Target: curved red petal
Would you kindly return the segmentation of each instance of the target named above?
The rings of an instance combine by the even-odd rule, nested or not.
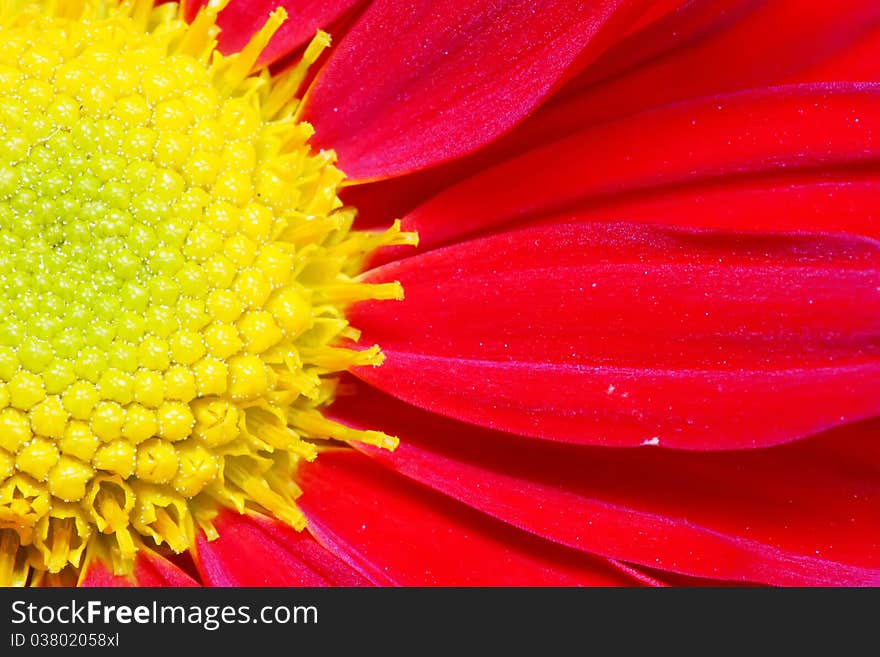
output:
[[[627,222],[698,228],[702,227],[745,232],[796,232],[847,233],[875,238],[880,237],[880,173],[860,170],[830,172],[805,172],[704,182],[682,187],[667,188],[590,203],[556,216],[543,218],[532,223],[589,222]]]
[[[212,542],[200,535],[197,540],[196,564],[203,579],[209,586],[363,586],[370,583],[320,545],[306,532],[299,532],[275,520],[251,513],[241,514],[226,510],[220,512],[214,524],[220,536]]]
[[[768,85],[816,80],[841,81],[875,81],[880,70],[876,60],[863,60],[860,66],[851,66],[852,54],[880,40],[880,7],[872,0],[846,0],[833,6],[821,0],[803,0],[796,2],[744,2],[740,0],[716,0],[689,5],[617,44],[566,89],[563,97],[537,115],[528,135],[520,135],[520,139],[535,142],[539,134],[564,134],[580,127],[680,100]]]
[[[283,6],[288,15],[287,19],[276,32],[259,57],[258,65],[270,64],[308,43],[319,29],[327,29],[329,25],[364,0],[234,0],[219,14],[217,23],[221,30],[218,40],[218,48],[225,54],[238,53],[263,26],[272,11]],[[189,0],[185,5],[186,20],[192,20],[198,11],[207,4],[208,0]]]
[[[801,442],[762,450],[716,453],[675,452],[656,448],[627,449],[589,448],[543,443],[491,431],[434,416],[359,385],[353,396],[340,398],[330,410],[336,418],[353,426],[379,429],[399,436],[402,442],[395,452],[363,447],[375,459],[428,486],[506,522],[572,548],[695,577],[786,585],[878,585],[880,578],[880,443],[876,440],[880,422],[845,427]]]
[[[571,131],[572,124],[580,128],[588,124],[575,110],[567,113],[561,120],[543,118],[557,111],[557,106],[568,107],[566,103],[586,86],[619,74],[699,35],[733,21],[761,0],[710,0],[702,2],[664,1],[650,7],[635,29],[650,24],[645,34],[626,38],[612,48],[614,56],[603,55],[599,60],[586,67],[582,74],[558,90],[549,101],[509,134],[496,142],[464,158],[414,174],[346,188],[343,192],[343,200],[359,209],[358,221],[361,225],[385,226],[391,218],[405,215],[422,202],[452,184],[538,144],[557,139]],[[657,16],[668,12],[673,4],[677,9],[661,20]]]
[[[147,550],[143,550],[138,553],[132,575],[128,576],[121,576],[113,574],[102,561],[96,559],[89,562],[83,572],[78,585],[84,587],[195,587],[201,585],[178,567],[157,553]]]
[[[679,11],[683,8],[693,4],[687,0],[654,0],[645,10],[642,16],[629,29],[629,34],[636,33],[645,27],[656,23],[670,14]]]
[[[870,31],[861,38],[849,44],[847,48],[817,64],[797,77],[806,81],[815,81],[839,79],[869,81],[876,81],[880,75],[880,25],[874,23]]]
[[[560,210],[577,203],[663,187],[708,180],[809,169],[819,171],[870,164],[880,159],[880,84],[845,84],[837,85],[803,85],[753,91],[670,106],[585,130],[489,169],[440,193],[404,218],[406,229],[419,231],[422,245],[428,247],[516,220]]]
[[[558,92],[548,105],[555,105],[584,92],[588,94],[596,87],[601,88],[602,83],[612,82],[638,71],[640,67],[654,65],[665,57],[697,47],[724,33],[744,19],[752,15],[764,4],[763,0],[702,0],[698,2],[680,3],[652,21],[646,21],[609,49]],[[691,79],[682,84],[694,84]]]
[[[122,576],[113,574],[101,560],[91,560],[86,566],[81,574],[78,586],[87,588],[98,587],[130,587],[135,586],[134,579],[129,576]]]
[[[412,176],[346,192],[368,221],[387,223],[389,217],[404,215],[438,191],[500,162],[605,120],[616,119],[677,100],[739,90],[750,86],[799,81],[851,80],[873,81],[880,72],[880,32],[876,19],[880,10],[870,0],[847,0],[847,12],[824,4],[806,9],[799,3],[767,3],[760,0],[710,0],[681,4],[676,10],[618,42],[506,137],[428,176]],[[747,52],[747,57],[730,57],[730,52]]]
[[[403,303],[367,302],[350,310],[350,322],[363,331],[363,344],[380,344],[387,360],[381,367],[359,367],[355,374],[398,398],[447,416],[519,434],[576,443],[629,446],[647,443],[687,449],[725,449],[761,446],[793,440],[845,422],[880,414],[880,397],[872,393],[880,383],[880,244],[852,236],[731,234],[711,231],[696,232],[627,224],[559,224],[538,226],[456,245],[384,266],[369,274],[368,281],[400,280],[407,296]]]
[[[535,109],[573,65],[587,61],[628,28],[640,14],[647,0],[556,0],[542,4],[539,12],[531,1],[518,0],[502,3],[478,0],[463,4],[457,0],[375,0],[336,48],[306,97],[303,117],[317,128],[313,144],[337,151],[341,167],[352,180],[370,180],[400,175],[466,155],[506,132]]]
[[[354,450],[340,449],[323,452],[314,463],[302,463],[298,477],[305,492],[298,502],[308,517],[311,532],[343,558],[357,564],[370,579],[384,585],[423,586],[600,586],[631,584],[635,582],[603,560],[593,559],[518,531],[418,486],[378,466]]]

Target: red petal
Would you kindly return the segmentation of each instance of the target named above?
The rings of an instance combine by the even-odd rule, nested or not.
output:
[[[827,173],[805,172],[792,175],[765,176],[756,178],[740,178],[667,189],[662,188],[652,193],[635,194],[591,204],[555,217],[541,219],[534,223],[585,222],[628,222],[699,228],[704,227],[738,231],[839,232],[880,238],[880,174],[854,170]]]
[[[751,85],[800,80],[876,80],[880,69],[880,33],[871,18],[880,11],[871,0],[848,0],[849,11],[823,4],[808,10],[790,3],[767,3],[762,0],[710,0],[682,4],[676,11],[615,45],[512,133],[479,152],[429,176],[413,176],[347,191],[348,199],[362,211],[363,218],[374,224],[386,224],[389,218],[409,213],[418,203],[450,185],[495,164],[606,119],[618,119],[644,109],[684,98],[738,90]],[[767,56],[762,58],[751,43],[759,34]],[[749,57],[730,57],[730,52],[749,52]],[[762,65],[754,66],[752,58],[762,61]]]
[[[682,8],[694,4],[685,0],[654,0],[652,4],[646,8],[644,14],[631,27],[628,34],[636,33],[645,27],[653,24],[664,18],[670,13],[678,11]]]
[[[277,31],[259,57],[258,64],[270,64],[309,42],[319,29],[325,29],[347,11],[358,4],[360,0],[233,0],[218,17],[218,24],[221,29],[218,46],[224,54],[236,53],[242,50],[256,32],[261,29],[272,11],[279,7],[286,8],[288,18]],[[191,21],[198,12],[209,0],[188,0],[185,4],[185,17]]]
[[[848,81],[875,81],[880,70],[875,60],[851,67],[849,53],[865,47],[863,40],[877,44],[880,7],[874,0],[845,0],[832,6],[823,0],[802,0],[798,2],[744,2],[740,0],[715,0],[692,4],[619,43],[565,90],[567,98],[535,119],[544,129],[558,135],[588,124],[622,116],[675,101],[771,84],[809,80]]]
[[[208,541],[203,535],[198,538],[197,566],[205,582],[212,586],[362,586],[370,583],[322,547],[306,532],[299,532],[274,520],[255,514],[242,515],[231,511],[222,511],[214,523],[219,533],[219,539]]]
[[[373,580],[383,585],[426,586],[537,586],[614,585],[633,584],[632,580],[615,572],[610,565],[522,533],[409,482],[374,464],[352,449],[324,451],[314,463],[303,463],[298,478],[306,492],[299,501],[316,536],[344,558],[356,564]]]
[[[645,443],[691,449],[725,449],[768,445],[796,439],[836,425],[880,413],[880,328],[880,250],[876,242],[856,237],[741,235],[713,232],[692,232],[625,224],[561,224],[540,226],[464,243],[384,266],[370,274],[370,281],[400,280],[407,296],[403,303],[373,302],[358,305],[348,314],[353,325],[364,331],[363,344],[378,343],[388,358],[381,367],[357,369],[357,375],[398,398],[447,416],[519,434],[577,443],[630,446]]]
[[[804,0],[798,3],[778,2],[755,2],[739,11],[720,29],[704,30],[697,41],[679,47],[663,57],[659,57],[607,84],[588,89],[583,96],[584,120],[591,121],[616,116],[677,100],[769,84],[809,80],[827,80],[874,81],[880,71],[877,61],[868,62],[857,68],[840,64],[849,61],[849,52],[864,47],[864,40],[876,43],[880,34],[880,7],[872,0],[845,0],[832,6],[821,0]],[[596,64],[599,70],[621,58],[630,59],[633,44],[641,51],[658,41],[670,41],[669,33],[675,34],[688,15],[699,12],[691,10],[646,30],[621,43]],[[730,57],[731,52],[739,53],[739,57]]]
[[[876,81],[880,75],[880,30],[880,26],[874,24],[871,31],[859,40],[852,43],[834,56],[818,64],[798,77],[806,81],[815,81],[839,79],[869,81]]]
[[[784,87],[675,105],[583,131],[485,171],[449,189],[422,205],[404,219],[405,228],[419,231],[423,245],[429,246],[519,219],[543,214],[579,203],[642,190],[720,178],[806,169],[825,171],[838,167],[856,166],[876,161],[880,155],[877,133],[880,123],[880,84]],[[837,215],[828,218],[828,226],[831,230]]]
[[[90,587],[128,587],[135,586],[133,577],[119,576],[113,574],[102,561],[96,559],[89,562],[81,574],[78,586],[89,588]]]
[[[601,94],[601,85],[639,72],[639,67],[655,65],[666,58],[700,47],[724,34],[745,18],[753,15],[764,4],[763,0],[702,0],[698,2],[678,3],[662,16],[656,16],[654,21],[644,21],[639,29],[634,30],[604,53],[593,63],[572,80],[552,99],[548,105],[557,105],[578,94],[589,95],[597,86]],[[693,84],[694,80],[682,80],[682,84]]]
[[[542,118],[555,112],[558,105],[567,106],[568,99],[590,84],[619,74],[699,34],[735,20],[759,0],[711,0],[704,2],[683,4],[670,16],[653,24],[645,35],[627,38],[612,49],[614,57],[603,56],[596,62],[586,68],[580,77],[567,84],[554,95],[552,99],[507,136],[468,157],[415,174],[347,188],[343,192],[343,200],[359,209],[358,223],[369,226],[384,226],[393,218],[407,214],[421,202],[454,183],[523,151],[571,132],[572,128],[562,132],[558,118]],[[649,24],[671,4],[680,5],[676,2],[658,2],[641,19]],[[589,124],[575,110],[562,118],[580,128]]]
[[[79,586],[86,587],[128,587],[132,586],[147,587],[194,587],[200,585],[182,570],[160,555],[148,550],[141,550],[136,558],[133,576],[122,576],[114,575],[102,561],[96,559],[89,562],[81,575]]]
[[[580,0],[556,0],[542,3],[540,11],[529,0],[514,0],[500,4],[491,0],[477,0],[464,4],[457,0],[375,0],[333,53],[307,96],[303,118],[316,126],[315,145],[338,151],[341,168],[354,180],[367,180],[399,175],[465,155],[499,136],[526,117],[544,99],[573,64],[588,61],[637,19],[646,0],[601,0],[587,4]]]
[[[399,436],[402,442],[395,453],[364,447],[374,458],[439,491],[513,525],[577,549],[691,576],[784,585],[880,585],[880,443],[876,439],[880,422],[846,427],[808,440],[769,449],[719,453],[680,452],[649,448],[631,449],[587,448],[538,442],[489,431],[431,415],[366,389],[361,383],[355,395],[339,399],[331,409],[335,417],[354,426],[382,430]]]

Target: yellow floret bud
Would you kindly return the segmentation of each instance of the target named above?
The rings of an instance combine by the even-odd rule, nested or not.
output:
[[[196,381],[198,396],[203,397],[211,395],[220,395],[226,392],[228,373],[228,369],[225,363],[221,360],[216,358],[206,357],[193,365],[193,371]]]
[[[28,474],[38,481],[44,481],[50,469],[58,462],[59,454],[58,449],[53,441],[38,437],[19,450],[16,460],[16,468]]]
[[[62,397],[62,402],[65,409],[68,410],[72,417],[81,420],[88,420],[91,416],[93,409],[100,399],[97,389],[90,383],[83,381],[78,381],[70,386],[64,393]]]
[[[178,469],[178,458],[176,450],[172,444],[157,438],[153,438],[138,446],[136,476],[141,480],[153,483],[166,483],[172,480]]]
[[[95,468],[127,478],[133,474],[135,467],[136,446],[131,441],[124,439],[118,439],[105,444],[99,447],[92,459],[92,464]]]
[[[219,470],[219,465],[217,457],[213,456],[207,448],[191,441],[187,441],[178,445],[179,468],[172,482],[173,488],[182,495],[189,497],[195,496],[214,480]]]
[[[295,289],[284,289],[275,293],[269,301],[267,307],[279,325],[285,332],[288,337],[296,337],[312,326],[313,318],[311,305]]]
[[[164,399],[164,378],[161,373],[145,369],[141,369],[134,374],[133,395],[135,400],[150,408],[155,408],[159,406]]]
[[[64,454],[68,454],[84,461],[89,461],[92,457],[100,444],[100,440],[92,431],[88,423],[80,421],[72,421],[66,427],[64,436],[59,445],[61,450]]]
[[[282,340],[283,334],[270,313],[266,311],[249,311],[238,321],[237,326],[247,352],[257,354],[262,353]]]
[[[180,402],[165,402],[156,411],[159,427],[159,435],[164,438],[170,441],[177,441],[182,440],[189,436],[195,422],[192,412],[187,404]]]
[[[120,437],[123,425],[126,419],[126,414],[124,408],[118,403],[111,401],[101,401],[96,406],[91,415],[90,428],[103,441],[111,441]]]
[[[41,377],[31,372],[23,371],[19,371],[12,378],[8,384],[8,389],[10,396],[10,402],[13,407],[23,410],[27,410],[34,406],[45,398],[45,391],[43,382]]]
[[[158,430],[158,424],[155,412],[150,409],[135,403],[128,406],[125,410],[126,418],[121,431],[122,435],[136,444],[140,443],[150,438],[156,434]]]
[[[62,455],[57,463],[48,474],[48,486],[51,493],[62,500],[69,502],[80,500],[85,494],[87,484],[94,475],[94,470],[90,465],[70,456]]]
[[[5,409],[0,412],[0,447],[12,453],[15,453],[32,438],[32,433],[30,423],[26,415],[15,409]]]
[[[197,396],[196,382],[194,373],[191,368],[180,366],[175,366],[170,368],[166,371],[164,376],[165,390],[165,398],[169,400],[177,400],[185,402],[189,402]]]
[[[193,331],[179,331],[173,336],[169,342],[172,357],[175,362],[185,365],[189,365],[193,363],[203,356],[205,352],[205,348],[200,335]]]
[[[216,447],[224,445],[232,441],[240,435],[240,423],[243,415],[237,406],[223,399],[204,398],[199,400],[192,405],[196,422],[192,435],[201,440],[207,447]]]
[[[63,437],[68,421],[69,415],[63,406],[61,400],[56,396],[51,396],[32,408],[29,414],[32,427],[35,432],[40,435],[58,439]]]
[[[235,354],[242,348],[242,342],[236,327],[232,325],[219,322],[215,322],[206,329],[205,334],[205,340],[209,350],[212,355],[219,359],[226,359]]]
[[[4,481],[13,475],[15,471],[15,457],[4,449],[0,449],[0,481]]]
[[[252,399],[265,393],[269,386],[269,379],[265,364],[257,355],[240,355],[232,358],[229,363],[228,382],[228,391],[232,398],[243,400]]]

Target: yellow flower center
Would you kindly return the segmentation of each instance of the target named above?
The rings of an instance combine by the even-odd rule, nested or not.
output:
[[[177,5],[107,0],[0,1],[0,585],[70,581],[81,569],[87,555],[107,560],[119,574],[127,571],[140,547],[181,552],[192,547],[196,530],[216,537],[211,521],[219,506],[261,510],[299,529],[306,524],[294,501],[300,492],[293,480],[298,460],[316,458],[315,439],[359,440],[393,449],[395,439],[377,432],[357,432],[324,419],[320,409],[333,399],[335,374],[353,365],[381,364],[379,348],[356,351],[337,346],[341,339],[358,339],[343,315],[346,305],[357,300],[402,298],[398,284],[366,285],[356,279],[365,255],[381,245],[414,243],[396,224],[383,234],[350,231],[354,210],[342,207],[336,193],[344,178],[332,152],[310,152],[311,126],[296,120],[296,93],[309,67],[330,40],[320,32],[297,65],[278,77],[252,70],[263,47],[286,16],[279,9],[241,52],[225,58],[215,50],[215,19],[224,2],[213,2],[188,25]]]

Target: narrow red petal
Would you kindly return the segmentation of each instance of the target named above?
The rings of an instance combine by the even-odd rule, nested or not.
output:
[[[728,180],[703,182],[683,187],[667,188],[588,203],[555,216],[543,218],[532,223],[589,222],[627,222],[698,228],[703,227],[745,232],[795,232],[848,233],[876,238],[880,237],[880,172],[855,170],[820,173],[807,171],[800,173],[737,178]]]
[[[634,22],[629,31],[629,34],[636,33],[645,27],[656,23],[670,14],[680,10],[683,7],[693,4],[685,0],[654,0],[645,10],[645,11],[638,21]]]
[[[563,209],[573,204],[667,186],[740,176],[805,170],[826,171],[876,162],[880,156],[880,85],[872,84],[791,86],[700,100],[664,108],[585,130],[492,168],[450,188],[416,209],[403,220],[406,228],[419,231],[423,245],[428,247],[516,220]]]
[[[102,587],[130,587],[135,586],[133,577],[114,575],[102,561],[98,560],[92,560],[86,566],[81,575],[78,585],[85,588]]]
[[[303,463],[298,478],[305,491],[300,503],[316,536],[344,558],[356,564],[373,580],[383,585],[426,586],[599,586],[632,584],[633,580],[621,574],[611,565],[525,534],[416,485],[378,466],[359,453],[346,449],[323,452],[314,463]]]
[[[468,242],[386,265],[370,274],[370,281],[400,280],[407,296],[403,303],[373,302],[357,305],[348,316],[363,333],[362,344],[380,344],[387,358],[382,367],[357,369],[356,375],[401,399],[444,415],[509,432],[568,442],[622,446],[646,443],[686,449],[725,449],[761,446],[794,440],[836,425],[880,413],[880,397],[872,393],[880,382],[880,248],[875,241],[855,237],[811,235],[785,236],[695,232],[626,224],[561,224],[539,226]]]
[[[576,128],[681,100],[768,85],[814,80],[833,81],[875,81],[880,68],[875,62],[848,67],[850,52],[862,49],[865,41],[876,43],[880,37],[880,6],[872,0],[845,0],[832,6],[822,0],[804,0],[797,2],[744,2],[740,0],[718,0],[695,3],[617,44],[566,90],[566,98],[534,122],[558,135]]]
[[[640,67],[656,65],[657,62],[681,52],[696,48],[717,38],[754,13],[764,4],[763,0],[702,0],[698,2],[678,2],[661,16],[654,15],[654,20],[645,20],[628,35],[610,48],[559,91],[548,105],[556,105],[580,94],[588,95],[597,87],[601,90],[602,83],[611,83],[639,71]],[[690,79],[683,84],[694,84]]]
[[[878,8],[871,0],[847,0],[847,11],[820,2],[808,9],[793,3],[767,3],[760,0],[710,0],[681,4],[676,10],[618,42],[506,137],[430,176],[408,176],[397,184],[392,180],[375,190],[368,188],[348,192],[356,206],[364,208],[366,220],[374,222],[406,214],[436,192],[502,161],[607,120],[616,120],[643,110],[688,98],[738,91],[752,86],[807,81],[874,81],[880,73],[880,28],[877,24]],[[641,136],[638,125],[632,125],[631,134]],[[731,57],[730,52],[745,52],[746,57]],[[450,215],[449,221],[460,221],[459,215]]]
[[[428,170],[405,176],[347,188],[343,193],[344,200],[359,209],[358,222],[367,226],[385,226],[390,218],[403,216],[442,189],[535,146],[557,139],[589,124],[576,108],[564,115],[561,120],[552,114],[582,102],[576,96],[588,86],[616,76],[681,44],[736,20],[745,12],[751,11],[760,0],[712,0],[682,3],[676,0],[658,2],[646,12],[635,29],[650,24],[643,34],[625,38],[611,50],[615,56],[603,55],[598,61],[586,67],[582,74],[558,90],[549,101],[508,135],[467,157]],[[677,9],[661,20],[655,19],[671,6]]]
[[[874,22],[871,26],[871,30],[861,38],[849,44],[846,48],[802,73],[798,78],[807,81],[815,81],[839,79],[869,81],[876,81],[880,75],[880,24]]]
[[[137,585],[143,587],[169,586],[178,587],[191,587],[200,585],[194,579],[168,560],[155,553],[145,552],[135,561],[134,577]]]
[[[647,0],[558,0],[542,3],[539,11],[527,0],[499,3],[488,0],[477,0],[464,4],[456,0],[375,0],[336,49],[307,96],[303,118],[316,126],[315,145],[338,151],[341,167],[352,180],[368,180],[396,176],[460,157],[495,139],[526,118],[573,66],[588,61],[630,26],[641,14]]]
[[[205,582],[212,586],[362,586],[370,583],[321,546],[306,532],[299,532],[274,520],[255,514],[242,515],[231,511],[222,511],[214,523],[219,533],[219,539],[208,541],[203,535],[198,538],[197,566]]]
[[[466,425],[426,413],[359,385],[353,396],[340,398],[331,410],[336,418],[354,426],[376,428],[399,436],[402,442],[395,452],[363,447],[375,459],[432,488],[510,524],[571,547],[609,557],[696,577],[786,585],[876,585],[880,583],[880,447],[878,421],[844,428],[800,442],[768,449],[718,453],[677,452],[654,448],[627,449],[588,448],[537,442]]]
[[[287,12],[288,18],[277,31],[259,57],[258,64],[269,64],[276,61],[309,42],[319,29],[327,29],[332,23],[363,0],[234,0],[218,15],[218,25],[221,29],[218,41],[219,50],[226,54],[239,52],[265,23],[271,12],[282,6]],[[188,0],[185,4],[185,15],[190,21],[201,8],[207,4],[208,0]]]
[[[80,579],[79,586],[86,587],[194,587],[200,585],[182,570],[157,553],[147,550],[141,550],[136,559],[133,574],[129,576],[122,576],[114,575],[101,560],[93,560],[88,563]]]

